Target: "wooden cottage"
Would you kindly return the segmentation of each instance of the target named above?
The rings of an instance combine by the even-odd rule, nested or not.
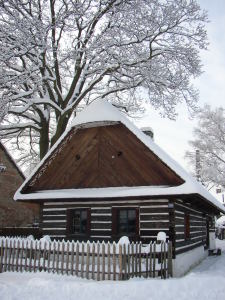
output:
[[[23,227],[30,226],[35,222],[35,217],[39,217],[39,212],[38,205],[27,203],[15,203],[13,197],[15,193],[18,188],[23,182],[25,178],[22,172],[17,165],[7,150],[0,141],[0,235],[2,228],[10,227]]]
[[[221,212],[225,212],[225,208],[201,185],[164,152],[152,139],[141,131],[113,106],[105,101],[96,101],[88,106],[75,118],[71,127],[59,140],[43,159],[31,175],[15,194],[15,200],[30,202],[37,202],[41,204],[41,224],[44,235],[49,235],[53,238],[88,240],[117,240],[122,236],[127,236],[132,240],[141,240],[144,244],[155,239],[159,231],[165,231],[167,238],[173,242],[174,270],[175,275],[179,275],[206,255],[206,250],[209,246],[210,231],[214,231],[214,216]]]

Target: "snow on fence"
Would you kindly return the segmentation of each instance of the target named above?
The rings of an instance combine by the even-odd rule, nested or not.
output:
[[[84,278],[98,280],[125,280],[134,277],[156,277],[167,278],[172,275],[172,248],[171,243],[162,242],[159,244],[155,242],[145,245],[140,242],[136,243],[122,244],[124,245],[114,243],[94,242],[90,243],[78,242],[31,240],[33,239],[2,238],[0,241],[0,272],[13,271],[21,272],[25,271],[29,272],[44,271],[60,274],[75,275]]]

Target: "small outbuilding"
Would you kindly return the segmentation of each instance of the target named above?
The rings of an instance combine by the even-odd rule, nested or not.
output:
[[[130,240],[146,243],[156,239],[158,232],[165,232],[167,240],[173,241],[174,275],[180,275],[206,256],[210,238],[210,231],[213,235],[215,231],[214,217],[221,212],[225,212],[225,208],[200,184],[172,159],[147,135],[140,130],[131,122],[117,108],[102,100],[94,102],[85,108],[74,120],[70,128],[65,132],[15,194],[15,201],[36,202],[41,205],[41,226],[44,234],[58,239],[93,240],[117,241],[121,236],[128,236]]]
[[[31,226],[36,221],[39,216],[39,209],[37,204],[31,203],[15,203],[13,197],[16,191],[23,182],[24,182],[25,178],[22,172],[4,145],[0,141],[0,229],[8,227],[24,227]]]

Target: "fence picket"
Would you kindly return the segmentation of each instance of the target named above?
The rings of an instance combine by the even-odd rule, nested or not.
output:
[[[52,244],[49,240],[48,247],[47,262],[47,268],[48,274],[50,272],[51,268],[50,261],[51,263],[51,244]]]
[[[156,264],[156,242],[154,242],[153,247],[153,278],[155,278]]]
[[[77,241],[76,246],[76,266],[75,273],[77,277],[79,273],[79,244]]]
[[[18,251],[20,255],[20,258],[19,256],[20,259],[19,258],[20,267],[20,272],[24,271],[23,270],[23,260],[24,246],[24,240],[22,240],[22,247],[20,252],[20,249],[18,249]]]
[[[58,275],[59,269],[59,255],[60,247],[60,243],[59,240],[57,244],[56,255],[56,272]]]
[[[93,241],[92,248],[92,279],[95,279],[95,244]]]
[[[168,245],[168,278],[169,276],[173,277],[173,273],[172,260],[172,254],[173,256],[172,251],[173,251],[172,248],[172,242],[170,241]]]
[[[61,260],[61,274],[63,274],[64,270],[64,239],[61,244],[62,245]]]
[[[108,241],[107,248],[107,254],[108,258],[107,256],[108,268],[107,267],[108,270],[108,280],[111,280],[111,253],[110,244]]]
[[[124,243],[123,248],[122,260],[123,264],[124,275],[124,279],[127,279],[127,259],[126,250],[126,246]]]
[[[103,240],[102,245],[102,280],[105,280],[105,244]]]
[[[167,264],[166,249],[166,244],[164,241],[163,246],[163,251],[164,263],[164,267],[163,274],[164,272],[163,276],[164,274],[164,279],[168,278],[167,277],[166,274],[167,268]]]
[[[23,261],[24,249],[25,243],[24,245],[24,240],[22,240],[22,247],[20,253],[20,261],[19,259],[20,263],[20,272],[24,271],[23,270],[23,266],[24,268]]]
[[[139,256],[139,277],[141,277],[142,271],[142,244],[140,241],[139,246],[139,254],[138,252]]]
[[[138,244],[136,241],[136,243],[135,247],[136,245],[135,250],[135,276],[138,276]]]
[[[82,250],[81,255],[81,278],[83,278],[84,274],[84,242],[82,242],[82,248],[81,252]]]
[[[5,242],[5,246],[4,257],[4,268],[3,269],[5,273],[7,269],[7,259],[8,245],[8,241],[6,238]]]
[[[0,273],[2,273],[3,269],[3,264],[4,250],[4,246],[3,242],[4,243],[2,238],[1,243],[1,247],[0,251],[1,249],[0,254],[1,254],[0,261]]]
[[[149,253],[150,259],[150,277],[152,277],[152,240],[150,243],[150,255]]]
[[[16,244],[16,240],[14,239],[13,243],[12,258],[12,269],[11,269],[14,273],[15,267],[15,256]],[[1,266],[0,268],[0,273],[1,271]]]
[[[113,244],[113,280],[116,280],[116,246],[114,241]]]
[[[35,273],[36,271],[36,267],[37,253],[37,240],[35,240],[35,245],[34,256],[33,269]]]
[[[148,264],[149,253],[147,251],[145,254],[145,261],[146,271],[146,275],[145,275],[147,279],[149,275]]]
[[[42,262],[42,268],[45,272],[46,269],[45,267],[46,257],[46,241],[44,241],[44,248],[42,252],[42,259],[43,257]]]
[[[30,244],[29,259],[29,272],[31,272],[32,268],[32,258],[33,246],[33,242],[31,239]]]
[[[129,280],[130,276],[130,244],[128,244],[127,255],[127,264],[128,268],[127,269],[127,275]]]
[[[67,251],[66,256],[66,273],[68,276],[69,273],[69,269],[68,271],[69,265],[69,250],[70,246],[69,242],[67,242],[67,246],[66,253]]]
[[[122,270],[123,268],[122,263],[123,265],[122,258],[122,246],[123,245],[119,244],[119,280],[122,280]]]
[[[20,242],[18,239],[17,245],[16,258],[16,270],[18,273],[18,268],[19,256],[19,252]]]
[[[88,241],[87,246],[87,250],[86,265],[86,279],[89,279],[89,272],[90,258],[90,244]]]
[[[28,268],[27,264],[28,254],[28,241],[26,241],[26,243],[24,245],[25,261],[24,264],[24,270],[27,271],[27,266]]]
[[[132,259],[132,277],[134,277],[134,243],[133,241],[131,245]]]
[[[74,265],[74,242],[72,241],[71,256],[71,275],[73,275]]]
[[[11,238],[9,244],[9,248],[8,253],[9,251],[8,256],[8,268],[7,268],[9,272],[11,267],[11,262],[12,248],[12,242]]]
[[[38,271],[41,271],[41,243],[39,240],[38,245]]]
[[[100,244],[98,240],[97,245],[97,281],[100,281]]]

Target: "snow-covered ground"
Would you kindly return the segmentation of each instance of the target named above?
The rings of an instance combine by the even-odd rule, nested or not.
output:
[[[164,280],[160,279],[132,279],[128,281],[118,282],[109,281],[99,282],[68,276],[55,275],[46,273],[4,273],[0,274],[0,300],[52,300],[65,300],[69,299],[78,300],[144,300],[187,300],[225,300],[225,241],[221,241],[217,240],[217,246],[223,249],[222,255],[217,257],[213,256],[206,259],[198,266],[187,275],[181,278]]]

